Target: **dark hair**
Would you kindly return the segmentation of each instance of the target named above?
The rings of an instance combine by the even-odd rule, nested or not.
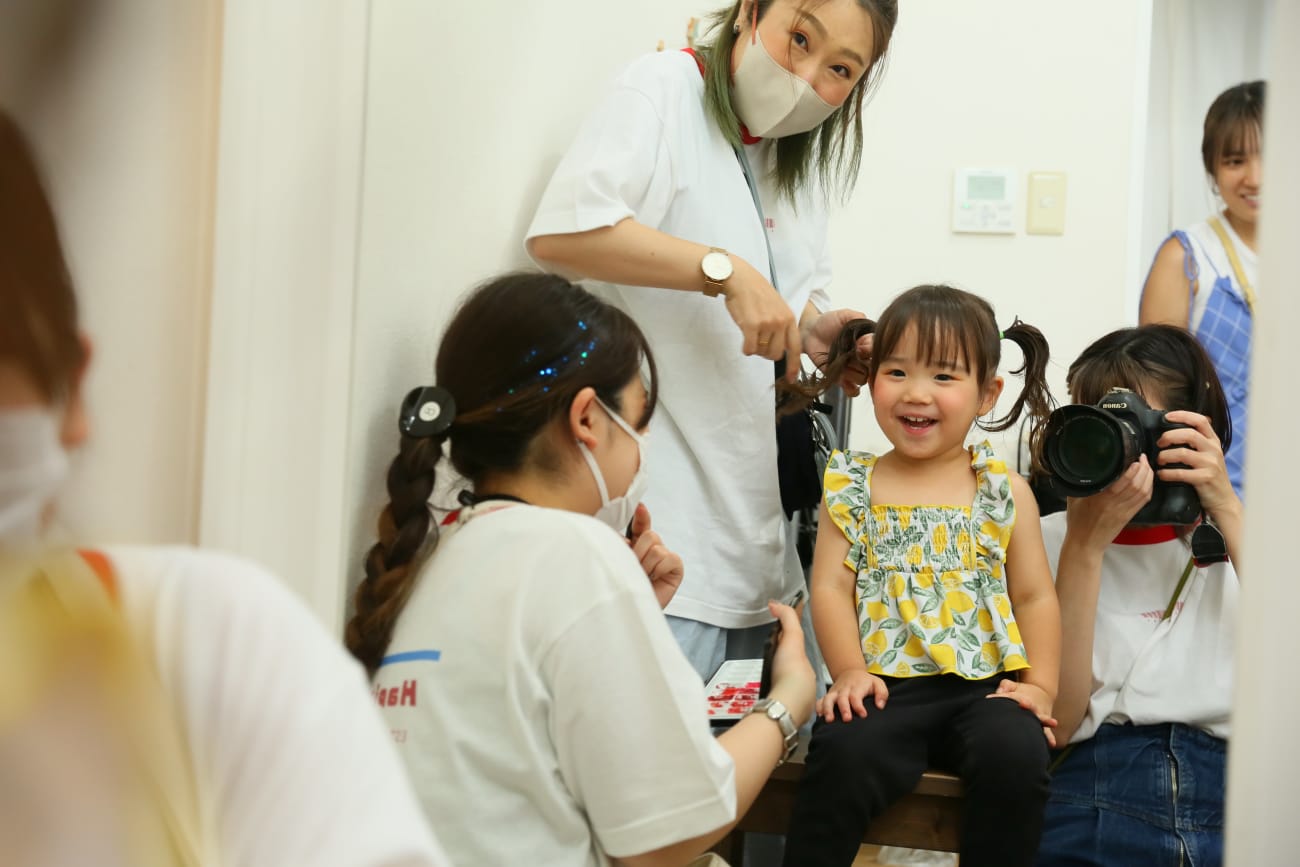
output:
[[[857,177],[862,151],[862,106],[865,96],[876,86],[885,68],[884,59],[898,19],[898,0],[855,0],[872,19],[873,45],[868,67],[843,104],[818,127],[808,132],[776,139],[775,179],[778,190],[792,200],[814,167],[825,189],[835,189],[845,198],[851,192]],[[731,7],[718,10],[710,16],[714,36],[711,42],[701,44],[698,51],[705,60],[705,102],[708,112],[729,142],[738,148],[742,143],[740,123],[731,101],[731,56],[738,37],[731,28],[740,12],[744,0],[737,0]],[[754,0],[761,21],[776,0]],[[816,5],[821,0],[804,0],[802,8]]]
[[[1236,85],[1224,91],[1212,103],[1205,117],[1201,150],[1205,171],[1212,179],[1221,160],[1231,154],[1247,154],[1259,151],[1264,109],[1265,81],[1258,80]]]
[[[554,420],[563,416],[581,389],[593,387],[601,400],[616,411],[621,410],[621,393],[645,365],[648,370],[648,397],[638,428],[648,423],[657,403],[657,379],[652,354],[645,337],[629,316],[555,274],[521,273],[505,274],[478,287],[469,294],[443,334],[435,366],[436,384],[451,393],[457,409],[452,426],[443,433],[426,439],[402,435],[399,450],[386,475],[390,503],[380,514],[377,540],[364,559],[365,577],[355,593],[355,612],[346,628],[346,645],[373,675],[387,649],[396,620],[413,589],[419,555],[433,551],[439,534],[428,505],[444,444],[448,443],[451,466],[475,486],[488,472],[511,472],[529,464],[553,470],[555,457],[534,445],[538,435]]]
[[[6,113],[0,110],[0,312],[0,360],[17,362],[51,401],[64,395],[72,386],[85,357],[79,335],[78,308],[73,285],[64,257],[55,217],[31,149],[16,122]]]
[[[1186,410],[1207,416],[1226,453],[1232,440],[1231,421],[1226,398],[1212,360],[1194,335],[1181,327],[1164,324],[1151,324],[1113,331],[1089,345],[1070,367],[1067,376],[1067,385],[1072,399],[1075,403],[1094,405],[1112,388],[1118,387],[1145,393],[1149,398],[1157,390],[1167,410]]]
[[[825,359],[813,359],[821,364],[824,371],[809,383],[788,387],[806,400],[837,383],[847,367],[856,361],[856,344],[863,335],[874,334],[872,354],[866,369],[868,383],[874,381],[881,360],[890,357],[908,330],[915,329],[918,353],[924,363],[962,363],[972,371],[982,389],[996,376],[1001,359],[1001,339],[1010,340],[1022,349],[1024,363],[1011,374],[1024,377],[1024,386],[1010,410],[1002,418],[978,425],[986,431],[1003,431],[1015,424],[1027,409],[1034,422],[1034,439],[1054,406],[1045,377],[1050,348],[1040,330],[1017,319],[1003,331],[998,328],[993,308],[987,301],[971,293],[945,285],[922,285],[903,292],[888,305],[877,322],[865,319],[852,320],[844,326]]]

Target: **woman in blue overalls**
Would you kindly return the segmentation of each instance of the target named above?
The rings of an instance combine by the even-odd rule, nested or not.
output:
[[[1250,347],[1257,281],[1256,232],[1260,185],[1260,150],[1265,82],[1255,81],[1230,87],[1215,99],[1205,118],[1202,146],[1203,164],[1223,205],[1220,212],[1188,228],[1174,232],[1159,249],[1145,284],[1140,311],[1140,324],[1165,323],[1186,327],[1193,331],[1212,358],[1228,399],[1233,429],[1232,445],[1226,456],[1229,475],[1237,495],[1242,496],[1249,382]]]

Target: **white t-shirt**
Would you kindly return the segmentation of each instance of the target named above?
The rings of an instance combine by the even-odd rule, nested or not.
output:
[[[1190,547],[1180,538],[1146,544],[1110,544],[1104,553],[1093,648],[1093,686],[1088,711],[1071,740],[1075,743],[1092,737],[1102,723],[1131,723],[1137,725],[1176,722],[1199,728],[1221,738],[1228,738],[1233,681],[1234,652],[1239,582],[1234,569],[1227,562],[1193,570],[1170,619],[1161,619],[1189,559]],[[1066,529],[1064,511],[1043,517],[1042,529],[1052,571],[1055,576]]]
[[[664,289],[593,284],[593,288],[632,316],[650,340],[660,376],[660,404],[652,422],[648,453],[651,483],[646,499],[657,529],[688,565],[684,582],[667,610],[670,614],[730,628],[747,627],[771,621],[767,600],[790,598],[804,581],[794,551],[788,550],[776,472],[773,364],[741,353],[742,337],[720,298]],[[752,196],[733,149],[706,114],[702,77],[693,58],[682,52],[664,52],[634,62],[584,124],[546,189],[526,237],[580,232],[613,225],[629,217],[670,235],[724,249],[768,274],[768,252]],[[820,309],[827,309],[830,263],[825,200],[819,191],[807,190],[795,205],[778,195],[768,179],[769,147],[761,143],[746,148],[756,175],[783,297],[798,317],[810,299]]]
[[[298,865],[345,867],[438,867],[451,864],[432,837],[367,689],[363,671],[301,604],[267,572],[243,560],[190,548],[138,548],[109,549],[127,625],[152,649],[165,693],[173,698],[192,763],[205,867],[282,867]]]
[[[609,864],[609,858],[649,852],[729,823],[735,814],[734,765],[709,732],[701,681],[675,644],[646,577],[624,540],[594,518],[565,511],[489,502],[469,512],[473,517],[445,532],[399,618],[385,661],[374,678],[374,690],[434,829],[456,864],[582,867]]]

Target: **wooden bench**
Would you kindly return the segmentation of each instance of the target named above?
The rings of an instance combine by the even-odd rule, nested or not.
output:
[[[913,792],[903,797],[864,829],[863,843],[876,845],[955,852],[959,849],[962,791],[960,780],[955,775],[931,770],[924,774]],[[743,842],[745,832],[784,834],[788,826],[799,781],[804,772],[808,741],[804,738],[790,761],[775,770],[752,806],[730,834],[713,849],[734,867],[743,867]]]

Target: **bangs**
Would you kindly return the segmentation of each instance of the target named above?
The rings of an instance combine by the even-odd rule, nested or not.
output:
[[[1235,123],[1228,125],[1215,143],[1214,154],[1214,161],[1216,165],[1223,160],[1230,157],[1248,157],[1259,153],[1262,133],[1261,127],[1257,119],[1243,116],[1237,119]]]
[[[996,368],[999,358],[996,327],[991,310],[979,299],[946,287],[920,287],[901,296],[882,315],[877,329],[871,376],[875,375],[876,361],[892,357],[909,332],[915,335],[917,362],[937,367],[965,368],[983,384]]]

